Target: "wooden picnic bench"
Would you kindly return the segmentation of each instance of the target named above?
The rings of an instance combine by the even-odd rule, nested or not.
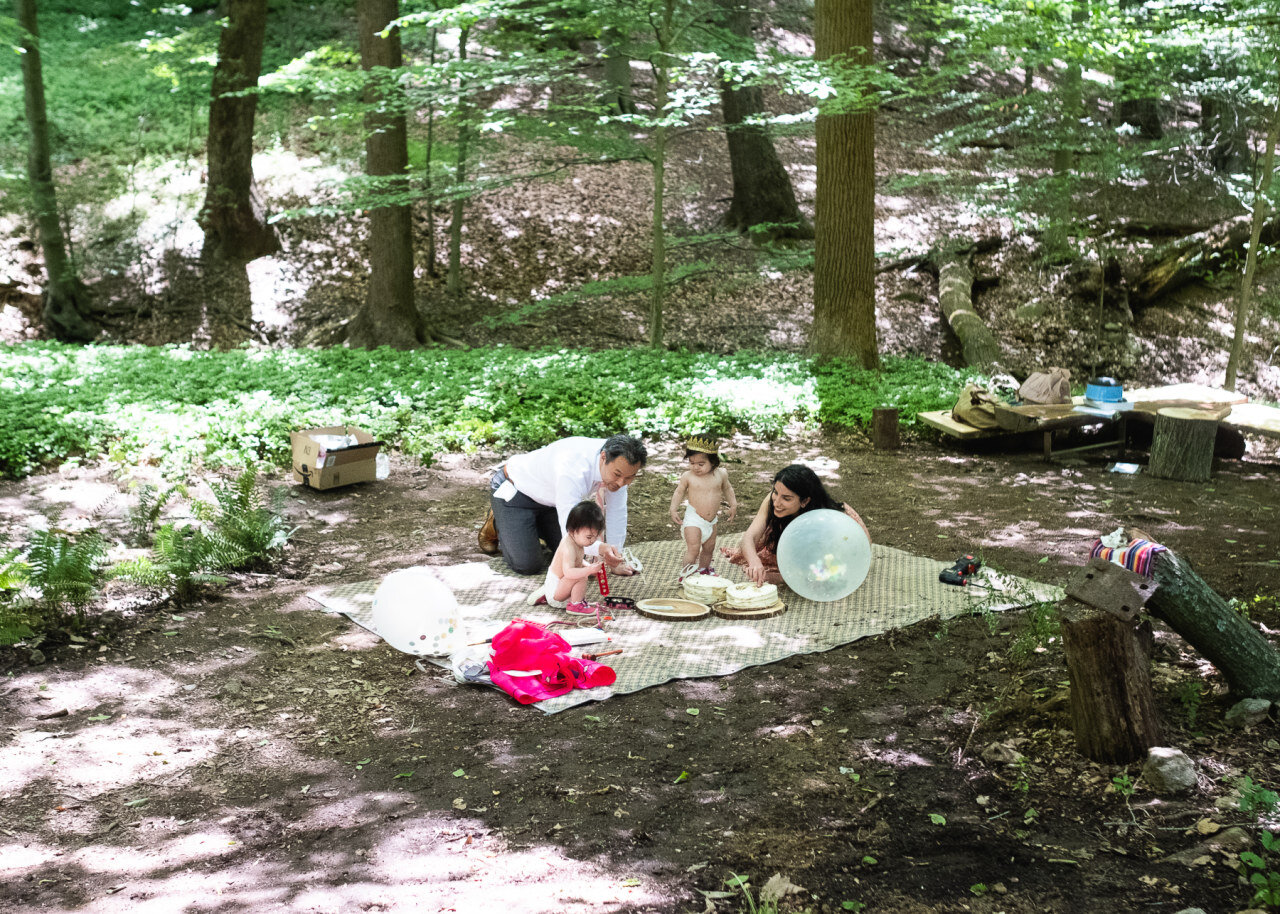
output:
[[[1280,439],[1280,407],[1249,403],[1245,395],[1197,384],[1182,383],[1134,390],[1126,394],[1125,402],[1117,409],[1092,407],[1081,397],[1076,397],[1071,404],[1006,406],[997,404],[995,417],[999,428],[981,429],[954,420],[950,409],[918,413],[919,420],[951,437],[962,440],[986,439],[1037,433],[1041,434],[1045,459],[1079,451],[1108,447],[1124,448],[1127,421],[1136,420],[1154,424],[1159,409],[1176,407],[1218,412],[1226,406],[1231,410],[1219,421],[1222,427],[1244,434],[1257,434]],[[1099,426],[1116,433],[1105,441],[1054,451],[1053,434],[1063,429],[1078,429]]]

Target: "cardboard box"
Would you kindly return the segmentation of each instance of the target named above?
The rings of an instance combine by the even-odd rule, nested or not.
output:
[[[351,484],[375,480],[377,456],[383,443],[362,429],[354,426],[341,426],[304,429],[291,434],[293,473],[295,481],[323,490]],[[354,435],[358,444],[339,448],[327,448],[314,439],[312,435]]]

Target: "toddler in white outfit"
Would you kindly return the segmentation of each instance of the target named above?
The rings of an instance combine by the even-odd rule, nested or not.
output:
[[[731,522],[736,515],[737,506],[735,494],[725,469],[721,467],[717,441],[709,435],[695,435],[687,440],[685,455],[690,467],[682,475],[673,494],[670,511],[673,522],[680,526],[687,553],[678,580],[694,572],[712,573],[711,563],[716,539],[716,529],[721,502],[728,506],[727,519]],[[686,509],[682,519],[677,510],[683,503]]]

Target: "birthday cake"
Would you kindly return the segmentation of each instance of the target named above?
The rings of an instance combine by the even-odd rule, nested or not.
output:
[[[778,602],[778,594],[777,587],[772,584],[756,585],[752,583],[731,584],[726,590],[726,601],[729,607],[740,610],[755,609],[761,609],[773,606]]]
[[[716,574],[699,574],[688,575],[683,582],[684,594],[688,599],[707,604],[719,603],[725,600],[729,582],[724,578]]]

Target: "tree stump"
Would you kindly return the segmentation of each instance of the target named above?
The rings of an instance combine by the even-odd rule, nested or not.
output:
[[[892,450],[900,447],[899,416],[898,408],[882,407],[873,409],[872,420],[872,437],[873,447],[878,450]]]
[[[1145,757],[1148,748],[1160,744],[1160,727],[1151,685],[1150,662],[1153,638],[1150,622],[1136,622],[1141,608],[1154,587],[1143,577],[1096,558],[1066,587],[1068,596],[1060,606],[1061,631],[1071,687],[1071,717],[1078,751],[1093,761],[1121,765]]]
[[[1169,407],[1158,410],[1156,416],[1148,470],[1153,476],[1180,481],[1204,482],[1210,479],[1219,418],[1216,413],[1183,407]]]
[[[1243,698],[1261,698],[1280,702],[1280,652],[1258,631],[1191,569],[1190,565],[1173,552],[1167,551],[1154,558],[1153,577],[1159,587],[1149,599],[1147,607],[1150,612],[1165,622],[1206,658],[1223,674],[1233,695]]]

